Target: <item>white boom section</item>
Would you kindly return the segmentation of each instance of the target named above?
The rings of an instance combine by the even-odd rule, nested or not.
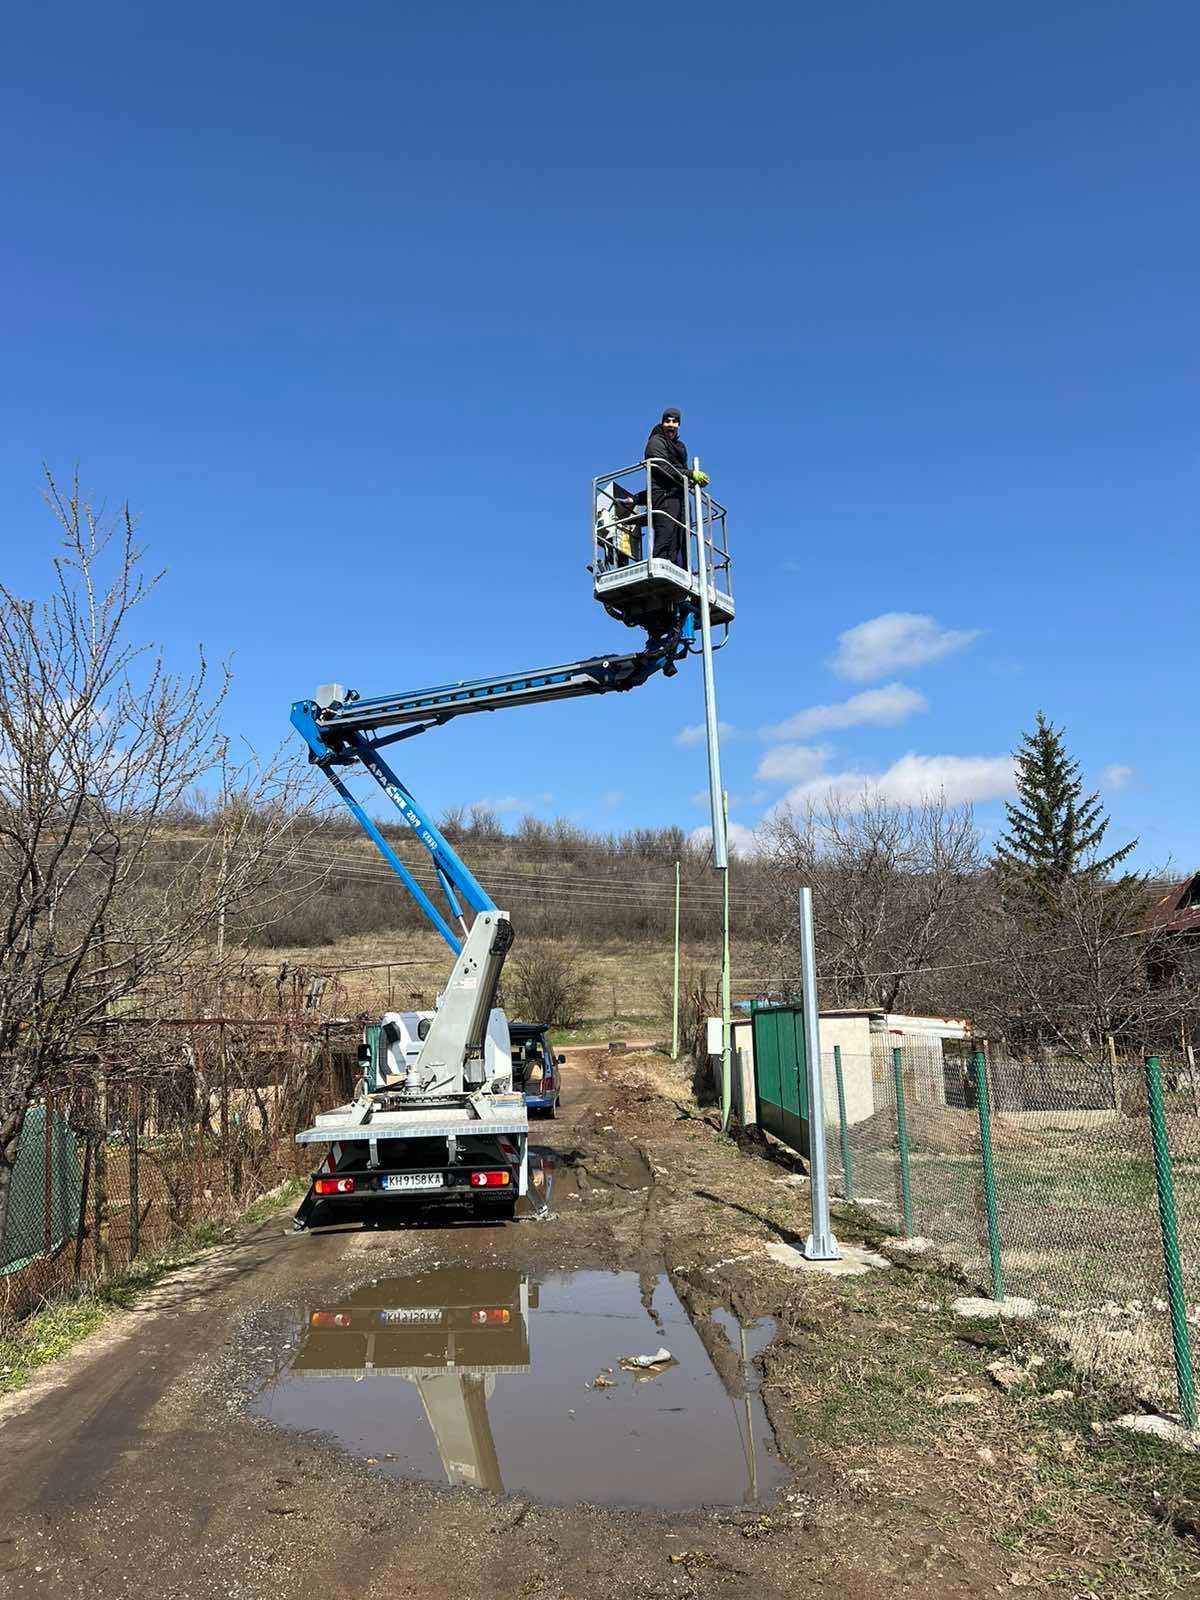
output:
[[[505,1055],[501,1070],[507,1073],[507,1082],[498,1081],[494,1052],[485,1051],[494,1004],[505,957],[514,939],[507,912],[485,911],[478,913],[456,961],[415,1064],[408,1068],[398,1087],[402,1095],[437,1096],[470,1093],[487,1085],[494,1093],[511,1089],[511,1058]]]

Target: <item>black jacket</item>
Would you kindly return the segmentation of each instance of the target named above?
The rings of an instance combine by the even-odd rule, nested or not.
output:
[[[646,443],[643,459],[664,459],[677,465],[686,476],[688,472],[688,453],[685,445],[679,437],[671,438],[660,423],[653,428]],[[667,500],[682,500],[685,480],[651,468],[652,504],[656,506]]]

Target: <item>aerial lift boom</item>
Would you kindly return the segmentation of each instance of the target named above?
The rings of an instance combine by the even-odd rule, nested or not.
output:
[[[628,486],[643,464],[593,481],[593,590],[612,616],[647,631],[643,649],[521,672],[370,696],[330,683],[291,707],[291,720],[332,786],[457,959],[433,1015],[391,1014],[374,1034],[356,1101],[319,1116],[297,1141],[333,1146],[295,1220],[302,1229],[322,1204],[440,1192],[503,1189],[505,1204],[527,1189],[527,1119],[523,1098],[513,1090],[507,1021],[494,1005],[504,960],[513,938],[511,924],[381,752],[468,714],[631,690],[660,672],[673,676],[680,660],[698,649],[697,624],[713,618],[727,629],[733,615],[723,508],[697,492],[683,542],[687,570],[652,554],[641,559],[638,506],[650,498]],[[359,767],[372,777],[428,853],[444,905],[436,903],[344,780]],[[443,1140],[447,1159],[435,1167],[414,1140]]]

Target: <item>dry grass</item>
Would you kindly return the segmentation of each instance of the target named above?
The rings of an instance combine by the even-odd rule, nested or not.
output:
[[[444,942],[432,931],[411,934],[371,935],[342,939],[331,945],[250,951],[250,960],[326,972],[336,967],[376,969],[344,972],[341,977],[350,1010],[374,1013],[392,1006],[397,1009],[429,1005],[449,972],[452,958]],[[568,951],[584,963],[594,982],[585,1015],[592,1021],[636,1019],[667,1024],[673,957],[671,943],[625,945],[562,941]],[[708,972],[712,989],[721,966],[718,948],[701,944],[684,944],[681,949],[681,972]],[[389,973],[384,964],[394,963]]]
[[[774,1313],[780,1329],[764,1358],[764,1393],[778,1430],[824,1462],[839,1487],[832,1500],[846,1548],[867,1551],[879,1528],[912,1531],[961,1555],[986,1547],[1008,1586],[1095,1600],[1191,1594],[1200,1590],[1200,1458],[1112,1428],[1126,1397],[1072,1364],[1045,1331],[1004,1324],[962,1324],[948,1309],[961,1284],[929,1259],[849,1280],[797,1276],[764,1256],[769,1238],[797,1239],[807,1226],[807,1191],[771,1181],[784,1170],[723,1140],[690,1097],[686,1071],[661,1056],[614,1057],[613,1078],[628,1076],[647,1097],[637,1122],[653,1167],[669,1169],[659,1213],[681,1278],[754,1314]],[[835,1220],[839,1234],[887,1248],[885,1239],[845,1211]],[[1027,1374],[1010,1392],[1001,1391],[986,1369],[1002,1355]]]
[[[0,1395],[23,1388],[37,1369],[56,1361],[112,1317],[136,1304],[139,1297],[168,1275],[194,1263],[202,1250],[239,1232],[256,1227],[299,1199],[307,1187],[307,1179],[290,1179],[240,1211],[223,1229],[209,1222],[193,1227],[161,1250],[132,1264],[128,1270],[103,1283],[85,1283],[77,1289],[55,1295],[30,1316],[0,1329]]]

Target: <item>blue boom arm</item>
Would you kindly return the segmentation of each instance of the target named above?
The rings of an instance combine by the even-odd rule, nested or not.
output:
[[[694,635],[694,616],[686,614],[675,637],[652,642],[639,653],[593,658],[519,674],[472,680],[368,698],[333,687],[313,699],[293,703],[290,719],[309,745],[310,755],[428,919],[457,956],[467,929],[463,905],[476,912],[496,909],[494,902],[381,754],[382,747],[415,736],[465,714],[633,689],[660,671],[672,674]],[[362,766],[390,799],[429,854],[449,912],[449,920],[428,895],[343,780],[340,769]]]

